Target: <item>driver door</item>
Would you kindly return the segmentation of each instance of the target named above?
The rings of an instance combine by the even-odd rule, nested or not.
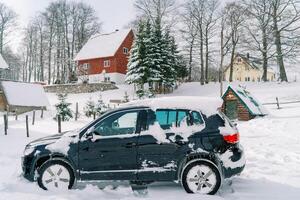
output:
[[[140,110],[131,110],[129,111],[119,111],[114,113],[100,121],[100,122],[90,129],[94,133],[90,134],[86,134],[82,138],[79,145],[79,166],[81,178],[83,180],[131,180],[136,178],[137,162],[137,146],[139,127],[138,129]]]

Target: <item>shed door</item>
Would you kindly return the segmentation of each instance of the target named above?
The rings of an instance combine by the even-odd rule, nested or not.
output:
[[[226,114],[229,119],[237,119],[238,115],[237,106],[237,100],[232,100],[230,101],[226,101],[225,110]]]

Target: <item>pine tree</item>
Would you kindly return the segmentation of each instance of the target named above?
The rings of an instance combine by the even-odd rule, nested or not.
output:
[[[95,106],[95,102],[90,98],[87,102],[85,107],[84,108],[85,114],[88,118],[89,117],[93,116],[96,112]]]
[[[148,83],[149,83],[150,88],[152,87],[152,83],[157,82],[161,84],[163,80],[163,75],[162,68],[163,62],[162,53],[161,49],[163,45],[163,41],[162,34],[161,26],[159,18],[157,18],[154,25],[153,29],[151,29],[151,25],[149,21],[147,22],[146,29],[146,34],[149,39],[147,42],[147,52],[146,63],[149,69]]]
[[[67,94],[57,94],[59,102],[59,103],[55,105],[57,112],[57,113],[54,119],[57,120],[59,115],[61,116],[61,120],[63,121],[67,121],[72,118],[73,118],[73,116],[72,112],[70,108],[71,103],[66,102],[67,96]]]
[[[164,59],[163,66],[162,64],[163,80],[163,84],[168,87],[172,87],[176,81],[177,76],[176,78],[177,54],[177,49],[175,42],[174,38],[171,36],[170,35],[170,31],[167,29],[164,36],[163,41],[162,52],[162,56]]]
[[[145,65],[145,60],[146,48],[144,43],[145,37],[145,26],[143,21],[140,21],[139,24],[138,32],[136,35],[136,39],[135,39],[131,50],[129,59],[128,64],[128,70],[126,76],[126,82],[130,84],[137,84],[141,89],[147,80],[147,68]]]
[[[109,107],[103,102],[102,97],[100,94],[99,97],[95,105],[95,111],[96,115],[100,116],[101,115],[109,109]]]

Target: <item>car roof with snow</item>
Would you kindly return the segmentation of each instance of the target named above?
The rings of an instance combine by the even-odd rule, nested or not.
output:
[[[170,97],[166,97],[154,98],[132,101],[121,105],[121,108],[128,107],[146,107],[150,108],[154,110],[161,109],[179,109],[196,110],[200,111],[206,115],[209,116],[216,113],[217,109],[221,107],[222,103],[222,99],[220,98],[206,97],[184,96],[174,96]]]

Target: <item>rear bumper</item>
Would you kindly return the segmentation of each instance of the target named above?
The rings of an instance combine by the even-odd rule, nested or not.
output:
[[[233,147],[232,147],[226,151],[222,154],[219,154],[219,158],[221,162],[222,170],[224,178],[229,178],[235,175],[237,175],[241,173],[245,167],[246,161],[243,149],[243,147],[239,144]]]

